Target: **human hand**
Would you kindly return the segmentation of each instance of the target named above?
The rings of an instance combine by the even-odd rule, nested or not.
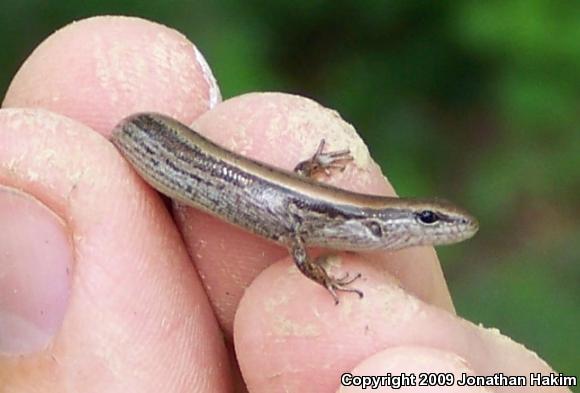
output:
[[[54,34],[34,52],[16,76],[5,98],[4,106],[49,109],[2,109],[0,118],[0,223],[11,228],[0,241],[0,262],[0,382],[10,391],[108,391],[229,391],[234,389],[238,364],[249,391],[335,391],[339,386],[342,372],[383,375],[428,371],[490,375],[499,372],[509,375],[549,374],[550,368],[533,354],[495,331],[478,327],[455,316],[437,258],[431,247],[365,255],[341,254],[335,270],[363,273],[364,280],[356,283],[366,294],[363,300],[343,294],[338,308],[325,290],[303,277],[292,265],[287,251],[191,208],[175,206],[173,221],[161,199],[131,169],[109,142],[93,131],[107,136],[120,118],[138,111],[155,111],[171,115],[224,146],[270,164],[289,169],[313,152],[322,137],[338,148],[349,146],[356,161],[329,181],[338,186],[372,194],[393,195],[393,191],[350,126],[332,112],[304,98],[282,94],[247,94],[219,104],[219,92],[200,54],[183,36],[162,26],[138,19],[99,17],[73,24]],[[235,347],[235,357],[227,354],[230,346]],[[454,391],[455,386],[435,391]]]

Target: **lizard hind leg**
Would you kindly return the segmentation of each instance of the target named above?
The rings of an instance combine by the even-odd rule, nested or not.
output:
[[[361,277],[360,272],[352,277],[347,273],[338,278],[330,275],[326,270],[323,265],[319,263],[327,258],[327,256],[320,257],[314,261],[310,259],[307,253],[302,240],[298,237],[290,247],[290,252],[297,267],[306,277],[326,288],[332,296],[336,304],[340,304],[337,292],[347,292],[356,293],[361,299],[364,295],[360,289],[348,287],[355,281]]]

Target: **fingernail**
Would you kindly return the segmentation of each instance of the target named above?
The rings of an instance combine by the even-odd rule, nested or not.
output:
[[[73,257],[72,249],[65,224],[60,218],[43,204],[29,195],[14,189],[0,186],[0,354],[10,355],[31,353],[46,348],[62,323],[67,305],[70,285],[70,273]]]
[[[215,106],[222,101],[221,93],[219,87],[215,78],[206,60],[196,46],[193,46],[195,57],[202,71],[202,75],[207,83],[209,91],[209,109],[211,109]]]

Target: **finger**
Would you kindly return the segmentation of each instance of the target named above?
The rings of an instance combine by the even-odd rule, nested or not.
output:
[[[177,31],[143,19],[113,16],[99,16],[73,23],[56,32],[39,45],[22,66],[12,81],[3,103],[3,107],[41,107],[77,120],[104,134],[108,135],[116,123],[129,114],[144,111],[161,112],[188,123],[220,101],[219,89],[207,64],[197,48]]]
[[[246,291],[236,315],[234,334],[236,352],[245,381],[252,392],[271,391],[273,386],[282,386],[289,392],[307,391],[315,380],[320,392],[334,392],[339,386],[341,374],[354,368],[366,359],[383,350],[401,346],[423,346],[450,353],[464,360],[465,365],[476,375],[492,375],[499,372],[509,375],[526,375],[534,371],[546,374],[553,371],[536,355],[493,329],[486,329],[459,318],[446,311],[428,304],[407,293],[385,272],[354,254],[342,254],[338,263],[341,271],[362,272],[364,279],[356,283],[366,296],[362,300],[351,294],[340,295],[341,304],[336,306],[323,289],[300,276],[296,268],[289,268],[288,261],[279,262],[261,273]],[[516,391],[536,392],[542,390],[529,385]]]
[[[349,149],[354,158],[345,171],[334,171],[326,181],[340,187],[365,193],[381,195],[394,195],[393,190],[370,157],[366,147],[353,128],[335,113],[306,98],[284,94],[268,93],[255,93],[242,96],[223,102],[196,120],[194,124],[195,129],[226,148],[275,166],[291,170],[299,162],[309,158],[316,151],[321,139],[326,139],[326,151]],[[223,326],[230,332],[236,306],[245,288],[258,273],[274,261],[287,255],[286,249],[267,242],[198,211],[190,208],[177,208],[177,216],[187,244],[203,279],[210,297]],[[378,257],[387,269],[400,278],[404,287],[426,301],[451,310],[448,292],[436,256],[431,248],[417,248],[395,253],[382,253]]]
[[[105,139],[78,123],[45,111],[6,109],[0,111],[0,203],[10,203],[11,216],[1,215],[0,220],[17,220],[13,223],[2,222],[2,228],[11,227],[0,239],[0,382],[11,391],[71,391],[96,392],[137,391],[141,392],[202,390],[220,392],[230,390],[226,354],[220,332],[202,287],[195,274],[179,235],[159,198],[135,174],[112,146]]]

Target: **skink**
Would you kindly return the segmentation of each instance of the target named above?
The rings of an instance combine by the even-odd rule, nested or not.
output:
[[[350,159],[348,151],[323,153],[323,142],[313,157],[297,165],[294,173],[267,165],[232,152],[212,142],[188,127],[171,118],[156,113],[141,113],[126,118],[117,125],[112,134],[112,142],[145,180],[157,190],[175,200],[205,211],[225,221],[287,247],[296,265],[304,275],[327,289],[338,304],[337,291],[355,292],[362,297],[363,293],[349,285],[361,275],[338,277],[331,276],[320,263],[309,258],[306,247],[316,246],[338,250],[359,251],[383,249],[392,250],[421,245],[436,245],[454,243],[470,238],[478,231],[478,221],[466,211],[448,202],[432,199],[397,198],[359,194],[316,182],[312,177],[319,172],[339,167]]]

